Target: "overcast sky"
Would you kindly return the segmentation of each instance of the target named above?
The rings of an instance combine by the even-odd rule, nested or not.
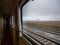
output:
[[[34,20],[47,21],[60,21],[60,0],[36,0],[32,1],[32,0],[28,2],[23,8],[23,20],[27,21],[30,20],[28,21]]]

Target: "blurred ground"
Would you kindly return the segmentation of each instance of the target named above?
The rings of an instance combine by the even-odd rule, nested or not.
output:
[[[42,22],[38,21],[29,21],[25,22],[22,24],[31,28],[37,29],[43,31],[53,33],[60,35],[60,21],[40,21]]]

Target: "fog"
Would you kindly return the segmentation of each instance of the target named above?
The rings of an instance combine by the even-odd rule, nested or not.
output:
[[[23,21],[38,21],[36,20],[41,21],[60,21],[60,0],[33,0],[35,1],[30,0],[23,8]]]

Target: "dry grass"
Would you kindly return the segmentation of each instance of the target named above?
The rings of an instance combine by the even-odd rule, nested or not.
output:
[[[37,21],[39,22],[35,21],[27,21],[25,22],[24,23],[24,24],[28,24],[39,25],[44,25],[47,26],[45,25],[50,26],[59,26],[60,28],[60,21]]]
[[[60,21],[43,21],[39,22],[38,20],[38,22],[34,21],[28,21],[23,23],[25,24],[23,25],[26,25],[33,28],[42,30],[50,32],[51,31],[56,32],[60,32]]]

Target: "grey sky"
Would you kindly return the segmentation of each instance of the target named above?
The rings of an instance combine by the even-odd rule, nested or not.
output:
[[[41,21],[60,21],[60,0],[35,0],[33,1],[29,1],[23,8],[23,20],[35,20],[39,19]]]

